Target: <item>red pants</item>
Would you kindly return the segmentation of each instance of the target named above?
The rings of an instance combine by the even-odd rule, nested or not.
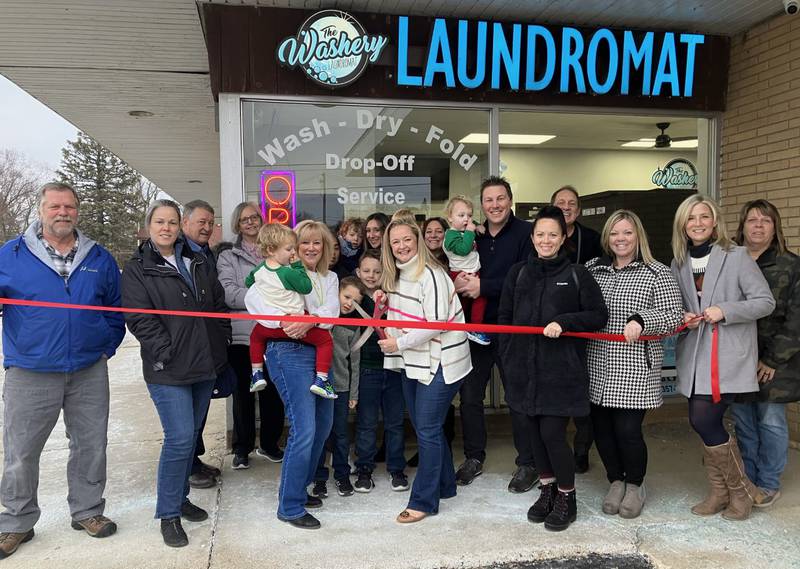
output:
[[[466,317],[468,314],[467,322],[476,323],[483,323],[487,300],[485,297],[471,298],[463,295],[459,295],[465,315]],[[460,272],[456,271],[449,271],[451,277],[453,281]],[[479,276],[479,272],[474,275]]]
[[[315,371],[319,373],[329,373],[333,354],[333,342],[330,331],[316,327],[308,331],[302,341],[315,347],[316,351]],[[279,328],[273,329],[265,327],[257,323],[251,333],[249,350],[252,365],[263,365],[264,352],[268,341],[278,339],[283,340],[290,339],[283,330]]]

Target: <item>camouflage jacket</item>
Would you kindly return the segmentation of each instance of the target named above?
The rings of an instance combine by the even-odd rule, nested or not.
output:
[[[767,280],[776,302],[776,307],[772,314],[758,321],[759,360],[776,370],[774,378],[771,382],[762,385],[757,400],[784,403],[800,400],[800,257],[790,252],[778,255],[774,248],[770,248],[757,259],[757,263]]]

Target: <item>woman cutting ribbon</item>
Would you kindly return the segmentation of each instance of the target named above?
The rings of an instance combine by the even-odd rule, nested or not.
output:
[[[697,193],[683,201],[676,212],[673,227],[672,246],[674,257],[671,267],[681,290],[688,331],[679,336],[676,357],[679,391],[689,399],[689,421],[704,442],[704,464],[711,489],[706,499],[691,509],[696,515],[713,515],[721,511],[727,520],[742,520],[748,518],[754,502],[760,493],[746,475],[737,444],[724,428],[723,416],[737,394],[758,391],[756,375],[758,358],[756,320],[772,313],[775,302],[763,275],[744,247],[736,247],[728,237],[719,207],[712,199]]]

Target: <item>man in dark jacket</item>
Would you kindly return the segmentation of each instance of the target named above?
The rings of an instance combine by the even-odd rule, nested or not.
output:
[[[497,323],[497,311],[505,277],[514,264],[527,259],[532,249],[530,223],[515,217],[512,212],[513,197],[510,185],[504,178],[492,176],[481,184],[481,204],[486,220],[484,224],[485,232],[476,239],[481,266],[480,277],[461,273],[455,278],[456,292],[475,298],[481,296],[488,299],[483,323],[492,324]],[[468,485],[481,473],[486,454],[486,429],[484,415],[484,400],[487,386],[493,367],[497,365],[504,386],[506,381],[498,353],[497,339],[495,335],[490,346],[471,344],[473,370],[464,380],[460,393],[460,407],[466,459],[455,474],[459,485]],[[538,479],[535,467],[526,416],[512,409],[511,414],[514,444],[518,454],[516,461],[517,469],[509,485],[509,490],[516,493],[526,492],[532,488]]]
[[[33,528],[40,516],[37,491],[41,452],[63,409],[70,451],[67,467],[67,477],[72,527],[99,538],[112,535],[118,529],[115,523],[103,515],[105,504],[103,496],[106,480],[106,456],[109,395],[107,360],[114,355],[125,334],[122,314],[84,310],[68,310],[6,305],[3,316],[4,390],[4,465],[0,498],[5,509],[0,515],[0,559],[13,554],[20,544],[34,538]],[[120,306],[120,273],[115,260],[106,250],[77,229],[79,199],[75,190],[66,184],[48,183],[41,188],[38,219],[23,235],[8,242],[0,250],[0,297],[104,306]]]
[[[203,200],[194,200],[184,204],[181,228],[185,241],[193,252],[201,254],[210,264],[216,276],[216,258],[209,246],[209,241],[214,229],[215,212],[212,206]],[[199,457],[205,454],[203,435],[206,419],[204,418],[199,431],[195,448],[195,456],[189,481],[192,488],[211,488],[216,486],[221,475],[221,469],[202,462]]]
[[[590,260],[603,255],[600,235],[595,231],[578,223],[577,220],[581,213],[580,202],[580,197],[577,190],[572,186],[566,185],[554,192],[551,198],[551,204],[561,209],[564,215],[567,226],[567,238],[564,245],[569,259],[573,263],[584,264]],[[577,473],[584,473],[588,471],[589,465],[588,455],[593,443],[593,432],[591,418],[587,416],[574,418],[576,430],[573,447]]]

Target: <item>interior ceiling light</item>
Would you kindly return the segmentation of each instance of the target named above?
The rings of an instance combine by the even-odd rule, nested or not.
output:
[[[153,117],[154,113],[144,110],[132,110],[128,112],[129,116],[134,117]]]
[[[638,140],[626,142],[621,145],[622,147],[631,148],[655,148],[655,138],[642,138]],[[677,148],[681,149],[694,148],[698,147],[698,139],[690,139],[692,140],[672,141],[670,148]]]
[[[523,145],[528,146],[541,144],[555,138],[556,135],[536,135],[514,134],[499,134],[499,141],[500,145]],[[471,133],[457,142],[467,144],[488,144],[489,140],[489,133]]]

